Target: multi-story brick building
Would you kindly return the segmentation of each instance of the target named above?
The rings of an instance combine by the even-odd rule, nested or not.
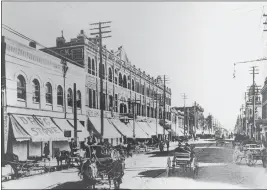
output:
[[[2,127],[2,143],[4,152],[10,152],[18,155],[20,160],[26,159],[31,156],[41,156],[43,152],[44,143],[49,143],[50,151],[53,156],[55,148],[64,149],[69,149],[68,141],[71,139],[64,136],[64,131],[71,131],[72,138],[74,134],[73,95],[74,91],[73,87],[73,83],[77,84],[76,90],[77,96],[77,118],[79,121],[77,126],[79,131],[78,135],[79,141],[83,141],[85,137],[90,135],[83,125],[86,120],[86,107],[83,101],[85,94],[85,75],[81,66],[67,63],[68,70],[65,77],[63,70],[64,66],[59,59],[36,49],[36,44],[31,41],[30,46],[19,43],[6,37],[2,37],[2,103],[2,116],[3,120]],[[68,98],[63,98],[65,94]]]
[[[261,91],[262,99],[262,120],[259,120],[258,122],[261,127],[261,133],[263,138],[264,136],[266,142],[267,140],[267,76],[265,79],[264,85]]]
[[[100,135],[101,128],[100,121],[100,68],[103,68],[103,89],[104,97],[102,101],[104,106],[104,130],[103,132],[104,138],[111,134],[110,129],[110,123],[114,124],[121,134],[132,138],[132,120],[124,120],[124,123],[119,121],[122,117],[130,119],[134,111],[134,105],[136,105],[137,123],[135,132],[136,138],[142,138],[149,137],[157,132],[159,134],[163,134],[164,130],[158,125],[163,118],[163,100],[158,101],[155,95],[158,94],[162,97],[164,88],[162,77],[155,78],[130,63],[122,46],[116,51],[109,51],[104,45],[102,54],[103,56],[103,63],[101,66],[97,39],[88,38],[84,33],[82,29],[78,37],[66,42],[63,36],[56,39],[57,46],[41,50],[58,57],[58,53],[69,58],[75,63],[82,67],[85,75],[85,100],[86,120],[85,125],[89,127],[90,132]],[[171,116],[170,110],[171,102],[171,89],[166,86],[166,121],[171,121]],[[126,125],[131,129],[131,133],[124,131]],[[155,120],[158,115],[158,121]],[[115,137],[115,135],[109,137]],[[57,52],[57,54],[52,53]]]

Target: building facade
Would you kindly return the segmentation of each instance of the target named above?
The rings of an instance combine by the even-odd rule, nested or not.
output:
[[[86,124],[91,132],[100,131],[100,101],[104,104],[104,119],[119,119],[126,118],[125,124],[130,123],[134,112],[137,114],[136,121],[141,123],[144,122],[149,123],[154,132],[156,127],[163,120],[164,114],[163,96],[164,92],[164,80],[160,77],[155,78],[131,64],[123,48],[119,47],[117,51],[109,51],[104,45],[102,54],[103,60],[100,66],[100,61],[98,41],[95,39],[86,37],[82,29],[80,33],[76,38],[70,40],[70,42],[66,42],[63,36],[58,38],[56,42],[57,46],[41,50],[47,53],[59,57],[58,54],[63,55],[82,67],[85,77],[85,83],[84,87],[85,91],[85,100]],[[171,121],[171,114],[170,110],[171,104],[171,89],[166,86],[165,95],[166,93],[165,110],[165,115],[166,121]],[[103,71],[103,98],[101,101],[100,99],[101,86],[100,81],[101,68]],[[103,133],[105,137],[109,132],[104,122],[104,129]],[[165,133],[164,129],[158,129],[157,132],[161,133]]]
[[[262,138],[263,136],[266,142],[267,138],[267,76],[265,79],[264,85],[261,91],[262,99],[262,119],[259,123],[259,124],[261,128],[261,132]]]
[[[89,134],[84,126],[86,119],[86,107],[83,99],[85,96],[85,75],[82,67],[72,64],[67,63],[65,64],[68,69],[64,78],[64,66],[60,59],[45,53],[36,49],[36,45],[32,41],[29,46],[19,43],[6,37],[2,37],[2,75],[4,78],[2,82],[2,117],[3,115],[2,139],[4,151],[18,155],[20,160],[26,159],[32,156],[43,156],[43,151],[44,143],[48,143],[50,148],[51,156],[55,154],[55,148],[69,150],[68,140],[70,142],[70,137],[65,137],[64,132],[68,129],[72,133],[71,137],[74,136],[73,108],[74,102],[73,96],[74,92],[74,83],[76,83],[77,107],[78,128],[81,131],[78,136],[82,142]],[[55,122],[56,120],[61,122]]]

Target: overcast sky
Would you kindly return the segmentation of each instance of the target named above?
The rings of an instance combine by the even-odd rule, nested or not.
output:
[[[183,106],[183,101],[180,94],[185,92],[188,97],[186,105],[191,106],[195,100],[204,108],[205,117],[210,113],[216,117],[224,127],[230,129],[234,127],[240,106],[244,103],[244,94],[247,86],[252,84],[252,77],[249,73],[249,66],[260,65],[261,76],[256,76],[256,83],[262,86],[267,73],[267,61],[256,64],[243,64],[236,66],[236,80],[233,79],[233,62],[253,60],[267,55],[266,36],[263,32],[263,5],[267,13],[267,3],[198,3],[194,2],[186,3],[163,3],[159,2],[135,3],[74,3],[70,2],[40,3],[12,3],[2,2],[2,23],[37,41],[46,46],[55,46],[56,37],[60,36],[63,29],[65,39],[75,38],[82,28],[89,35],[90,23],[101,21],[111,21],[112,37],[104,41],[108,48],[115,50],[122,45],[126,51],[129,59],[138,68],[155,77],[159,75],[167,75],[170,80],[169,86],[172,90],[172,106]],[[15,37],[3,31],[4,35]]]

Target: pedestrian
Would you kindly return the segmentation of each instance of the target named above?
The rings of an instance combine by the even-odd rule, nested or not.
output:
[[[45,143],[44,152],[45,158],[47,158],[50,162],[49,154],[50,156],[50,150],[48,144],[49,143]]]
[[[69,144],[71,152],[71,155],[72,157],[77,150],[77,144],[74,140],[74,138],[72,138],[70,143]]]
[[[169,151],[169,143],[170,143],[168,139],[167,139],[166,143],[167,147],[167,151]]]

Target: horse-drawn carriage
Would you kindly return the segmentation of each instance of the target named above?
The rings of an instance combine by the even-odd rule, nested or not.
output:
[[[179,147],[174,150],[174,154],[172,159],[169,157],[168,156],[167,163],[167,168],[166,172],[168,177],[179,173],[180,171],[185,172],[189,171],[192,172],[192,177],[194,178],[197,176],[198,172],[198,166],[197,159],[193,150],[195,148],[192,146],[187,148],[180,145],[179,146]]]
[[[238,164],[241,163],[242,159],[245,159],[246,163],[248,166],[252,166],[256,164],[258,160],[262,160],[263,166],[264,167],[266,167],[267,163],[267,154],[266,150],[263,146],[262,144],[252,143],[254,144],[245,144],[241,143],[240,145],[236,145],[235,148],[233,155],[233,162]]]
[[[124,174],[125,162],[124,164],[125,159],[123,155],[122,157],[117,150],[112,148],[106,148],[105,146],[97,145],[92,145],[84,156],[81,160],[81,166],[79,174],[85,183],[90,186],[94,188],[96,184],[99,179],[103,180],[106,176],[109,182],[109,186],[111,189],[111,181],[113,181],[114,187],[115,189],[119,189],[122,182],[122,178]]]

